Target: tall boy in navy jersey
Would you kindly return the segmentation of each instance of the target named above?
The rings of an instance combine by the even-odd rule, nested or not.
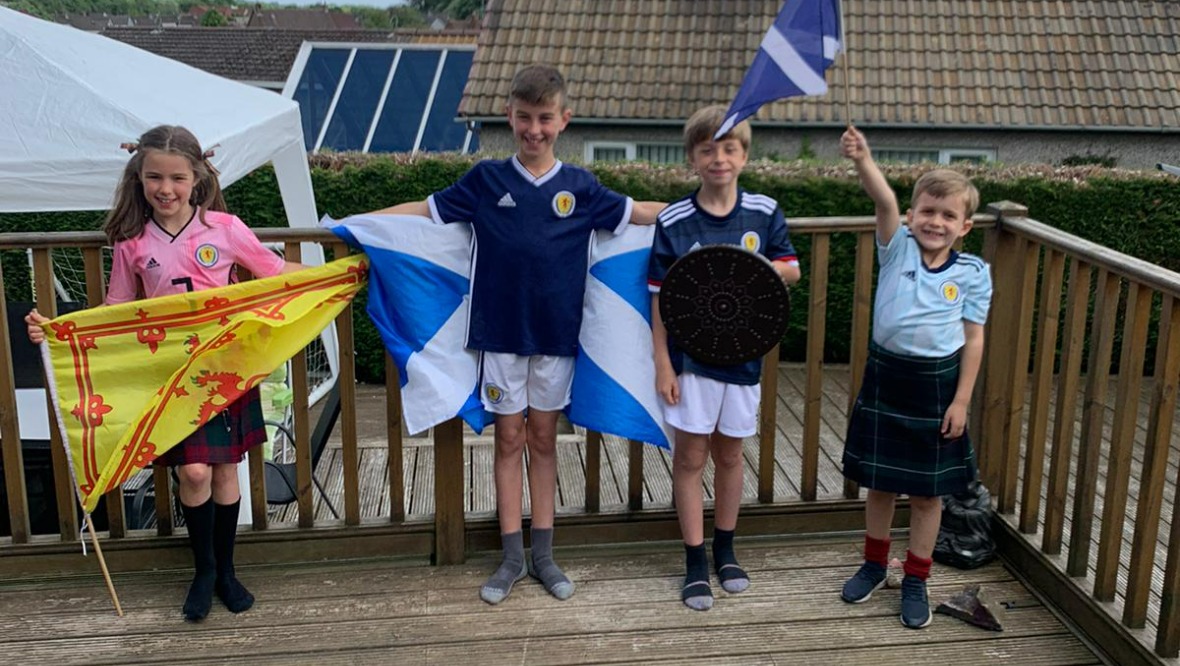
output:
[[[502,563],[480,590],[481,599],[493,605],[505,600],[515,583],[531,572],[554,597],[563,600],[573,595],[574,585],[553,561],[552,548],[556,485],[556,428],[559,412],[568,404],[583,305],[589,245],[595,229],[621,231],[629,223],[652,224],[664,203],[635,202],[604,187],[589,171],[557,161],[553,145],[573,113],[566,105],[564,79],[556,69],[543,64],[522,68],[513,79],[506,112],[519,150],[508,160],[482,160],[453,185],[423,201],[400,204],[377,213],[423,215],[438,223],[471,222],[474,234],[468,348],[481,351],[481,395],[484,406],[495,415],[495,476],[498,516],[504,552]],[[531,506],[531,568],[524,558],[522,527],[522,459],[526,444],[530,453],[528,466]]]
[[[737,180],[747,161],[751,135],[749,124],[743,121],[716,142],[713,137],[725,118],[726,107],[712,106],[700,110],[687,121],[684,132],[686,156],[702,183],[697,191],[670,205],[659,216],[649,267],[649,289],[653,293],[652,324],[658,391],[666,403],[665,418],[676,429],[673,456],[673,492],[686,552],[686,575],[681,592],[681,601],[694,610],[709,610],[713,603],[704,539],[702,473],[710,453],[714,462],[714,567],[724,590],[731,593],[745,591],[750,581],[734,555],[733,542],[743,486],[742,438],[755,435],[760,397],[761,360],[730,366],[707,365],[677,351],[659,316],[659,287],[675,260],[702,245],[735,244],[767,257],[786,284],[793,284],[802,276],[782,212],[773,198],[740,190]]]
[[[969,232],[980,195],[966,177],[949,169],[926,172],[915,185],[905,227],[900,225],[897,198],[874,162],[865,137],[851,126],[842,137],[842,153],[853,161],[863,186],[875,205],[879,270],[873,317],[873,334],[862,386],[851,414],[843,459],[843,475],[867,488],[865,563],[842,588],[842,600],[853,604],[866,601],[885,583],[891,523],[897,494],[908,494],[911,513],[909,543],[901,589],[901,623],[908,628],[923,628],[932,621],[926,586],[941,518],[940,496],[964,491],[977,474],[974,453],[966,431],[967,411],[982,358],[986,322],[992,290],[989,266],[978,257],[954,251],[954,244]]]

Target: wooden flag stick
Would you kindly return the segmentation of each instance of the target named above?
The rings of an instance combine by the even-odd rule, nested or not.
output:
[[[123,617],[123,613],[120,602],[103,555],[98,537],[93,524],[91,517],[87,514],[86,521],[89,533],[91,537],[93,546],[110,596],[114,605],[118,616]]]
[[[74,483],[74,494],[83,510],[84,517],[107,588],[116,610],[118,616],[123,618],[123,612],[116,592],[113,585],[90,514],[86,512],[82,498],[78,491],[78,486],[74,470],[67,432],[61,412],[55,378],[52,371],[53,365],[49,353],[48,341],[44,341],[39,345],[42,356],[45,385],[48,390],[55,417],[51,426],[57,428],[60,435],[60,439],[65,449],[71,478]]]
[[[852,127],[853,123],[850,107],[851,86],[850,69],[849,63],[850,51],[847,36],[848,32],[846,28],[845,19],[842,2],[837,2],[837,9],[839,15],[840,37],[841,49],[843,53],[843,63],[842,67],[845,81],[844,92],[844,101],[846,120],[847,127]]]
[[[843,70],[845,82],[844,91],[844,102],[846,119],[846,123],[850,128],[853,124],[850,108],[850,96],[851,82],[849,70],[849,55],[846,43],[843,54]]]

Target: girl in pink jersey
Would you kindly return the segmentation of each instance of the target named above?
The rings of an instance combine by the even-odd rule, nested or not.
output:
[[[106,303],[111,304],[223,286],[235,281],[235,267],[240,264],[261,278],[300,269],[302,265],[288,262],[265,248],[239,218],[227,213],[216,173],[194,135],[183,127],[159,125],[143,134],[136,144],[123,144],[132,155],[116,191],[114,205],[102,227],[114,249]],[[251,608],[254,598],[234,576],[233,553],[240,503],[237,467],[248,449],[266,439],[257,387],[248,392],[196,432],[158,458],[156,463],[177,467],[180,501],[195,559],[195,574],[182,609],[187,621],[201,621],[209,613],[214,593],[235,614]],[[41,325],[49,320],[34,310],[26,318],[30,338],[36,345],[45,339]]]

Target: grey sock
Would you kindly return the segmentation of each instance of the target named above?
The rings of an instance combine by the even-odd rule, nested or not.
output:
[[[521,531],[501,535],[504,554],[502,562],[498,568],[480,589],[480,598],[490,604],[497,604],[504,600],[510,593],[515,582],[520,580],[527,575],[527,568],[524,557],[523,536]]]
[[[555,563],[552,556],[553,528],[544,529],[532,528],[531,533],[531,547],[532,575],[539,580],[550,594],[560,600],[568,599],[574,593],[574,585]]]

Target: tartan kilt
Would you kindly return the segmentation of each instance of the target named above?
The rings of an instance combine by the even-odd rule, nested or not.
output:
[[[248,450],[266,440],[266,433],[261,406],[261,400],[258,387],[253,387],[196,431],[184,439],[181,443],[165,452],[154,461],[155,465],[172,466],[198,463],[211,464],[240,463]]]
[[[950,441],[941,436],[941,423],[957,389],[961,352],[935,359],[897,355],[872,343],[862,386],[851,415],[843,457],[843,475],[862,486],[881,491],[923,497],[935,497],[964,491],[977,474],[975,457],[968,433]]]

